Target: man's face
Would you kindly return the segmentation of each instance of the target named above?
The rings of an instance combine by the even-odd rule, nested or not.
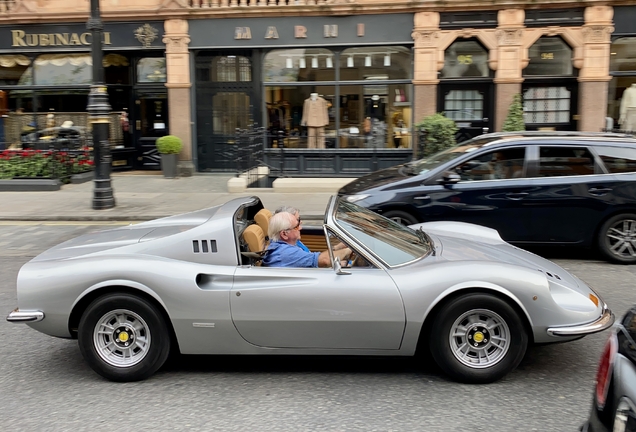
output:
[[[300,240],[301,236],[300,232],[302,228],[301,220],[299,220],[299,216],[295,216],[296,224],[294,227],[288,229],[281,232],[281,238],[286,242],[290,244],[296,244],[298,240]]]

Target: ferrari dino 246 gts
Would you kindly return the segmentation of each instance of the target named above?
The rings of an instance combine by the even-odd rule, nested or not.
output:
[[[610,327],[615,318],[601,298],[583,282],[555,264],[504,242],[495,230],[461,222],[431,222],[406,227],[336,196],[330,200],[322,227],[302,230],[303,240],[310,248],[330,250],[341,241],[354,251],[346,267],[332,256],[333,268],[268,268],[259,264],[266,243],[262,225],[256,222],[266,211],[258,197],[244,197],[213,208],[81,236],[46,251],[21,267],[17,281],[18,308],[6,318],[59,338],[77,338],[84,358],[97,373],[115,382],[147,379],[163,365],[171,351],[187,354],[410,356],[427,349],[442,369],[455,380],[476,383],[493,382],[517,367],[529,344],[574,340]]]

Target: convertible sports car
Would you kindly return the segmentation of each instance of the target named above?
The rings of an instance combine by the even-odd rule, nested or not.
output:
[[[265,246],[266,211],[258,197],[244,197],[216,207],[78,237],[46,251],[21,267],[17,281],[18,308],[7,317],[9,322],[24,323],[37,330],[56,337],[77,338],[84,358],[97,373],[114,381],[130,381],[148,378],[164,364],[171,350],[185,354],[363,355],[410,356],[429,349],[439,366],[456,381],[484,383],[500,379],[519,364],[529,343],[547,343],[573,340],[610,327],[615,318],[602,299],[583,282],[555,264],[504,242],[495,230],[459,222],[433,222],[406,227],[336,196],[330,200],[322,228],[303,229],[303,242],[312,249],[330,249],[341,241],[354,251],[346,268],[331,256],[333,268],[269,268],[259,265]]]

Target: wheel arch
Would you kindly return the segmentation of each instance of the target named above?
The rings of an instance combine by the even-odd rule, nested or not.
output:
[[[521,318],[525,330],[531,343],[534,343],[534,333],[532,329],[531,321],[526,310],[515,297],[498,289],[483,287],[466,287],[454,291],[440,298],[427,313],[421,327],[416,348],[416,354],[428,349],[428,343],[430,336],[430,330],[433,322],[442,308],[451,301],[459,297],[469,294],[486,294],[491,295],[509,304]]]
[[[375,211],[382,215],[384,215],[391,211],[399,211],[407,213],[412,216],[415,220],[420,221],[420,218],[418,217],[418,213],[415,209],[411,204],[403,203],[388,203],[385,205],[383,205]]]
[[[167,325],[170,335],[172,349],[176,352],[180,352],[178,341],[172,322],[165,306],[159,299],[145,290],[125,284],[119,283],[113,283],[100,286],[85,292],[78,299],[73,306],[68,321],[68,328],[72,338],[77,339],[78,335],[78,327],[83,314],[91,303],[98,298],[108,294],[120,293],[132,295],[142,299],[153,305],[159,311]]]

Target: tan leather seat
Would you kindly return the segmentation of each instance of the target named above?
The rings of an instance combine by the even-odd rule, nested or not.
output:
[[[272,214],[268,209],[263,208],[254,216],[254,220],[262,230],[265,236],[267,236],[269,224]]]
[[[258,252],[262,251],[266,249],[266,243],[265,236],[262,229],[256,224],[252,224],[245,229],[243,233],[243,237],[248,246],[250,252]]]

